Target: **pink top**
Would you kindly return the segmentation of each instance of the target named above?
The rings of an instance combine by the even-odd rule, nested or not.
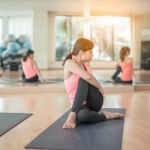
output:
[[[124,81],[128,81],[132,80],[133,66],[132,59],[130,59],[128,63],[123,62],[119,62],[121,63],[119,64],[122,70],[122,74],[121,79]]]
[[[31,60],[29,59],[27,59],[25,63],[23,60],[22,65],[23,71],[25,75],[26,79],[32,78],[33,77],[37,74],[36,71],[31,64]]]
[[[70,103],[71,107],[72,107],[74,100],[78,85],[78,82],[80,77],[78,75],[74,74],[71,75],[71,76],[64,80],[65,84],[65,86],[67,93]],[[87,72],[89,73],[93,72],[92,71],[89,65],[88,64],[84,64],[85,67]]]

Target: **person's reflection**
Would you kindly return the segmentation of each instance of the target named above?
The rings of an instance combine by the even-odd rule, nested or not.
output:
[[[132,76],[133,70],[133,62],[132,58],[129,57],[130,52],[130,48],[128,47],[122,47],[120,51],[120,60],[116,68],[115,72],[112,77],[112,79],[115,83],[128,84],[132,84],[132,78],[133,74]],[[119,75],[121,72],[121,77],[119,77]]]

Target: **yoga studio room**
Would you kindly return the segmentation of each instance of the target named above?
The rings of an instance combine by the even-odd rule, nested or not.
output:
[[[103,150],[150,150],[150,0],[0,0],[0,150]]]

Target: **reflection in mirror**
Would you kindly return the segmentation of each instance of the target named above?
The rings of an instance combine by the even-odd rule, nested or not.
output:
[[[25,14],[23,15],[19,14],[15,15],[7,14],[9,15],[0,16],[0,74],[1,76],[0,81],[2,82],[4,78],[6,80],[9,76],[9,79],[15,79],[19,77],[21,75],[19,74],[21,71],[21,63],[22,59],[26,53],[28,49],[32,49],[32,41],[31,43],[32,35],[32,16],[27,14],[26,16]],[[13,74],[11,77],[10,74]],[[12,71],[16,71],[15,73]]]
[[[93,60],[96,61],[118,61],[119,59],[119,52],[121,47],[124,46],[130,46],[131,44],[131,40],[130,17],[126,17],[108,16],[91,16],[90,20],[91,26],[90,30],[91,34],[91,38],[94,43],[93,56]],[[56,61],[62,61],[65,57],[70,51],[72,46],[76,39],[77,39],[83,36],[83,31],[84,17],[80,16],[56,16],[55,19],[55,25],[56,35],[55,39],[56,57]]]
[[[115,71],[112,77],[112,81],[113,79],[115,83],[127,84],[131,84],[132,86],[133,68],[133,61],[131,57],[130,56],[130,48],[126,46],[125,46],[121,48],[120,51],[120,58],[119,63],[118,63]],[[121,74],[120,78],[119,75],[119,74]]]
[[[93,54],[93,62],[99,64],[95,67],[101,68],[98,65],[102,62],[106,64],[114,64],[114,62],[121,66],[120,72],[116,67],[115,69],[111,69],[105,66],[105,70],[99,69],[99,71],[96,71],[95,75],[100,82],[100,83],[116,85],[116,84],[127,85],[132,85],[132,71],[133,69],[131,59],[129,58],[130,52],[129,54],[124,53],[122,57],[129,57],[124,60],[128,62],[127,63],[123,60],[121,64],[120,61],[120,52],[122,47],[128,46],[130,50],[131,42],[131,22],[130,17],[116,16],[91,16],[90,18],[90,22],[91,28],[90,26],[91,39],[94,43]],[[56,52],[55,58],[56,62],[59,61],[63,61],[66,55],[70,52],[71,48],[75,41],[77,39],[83,36],[83,31],[84,17],[82,16],[55,16],[55,54]],[[128,64],[129,61],[129,68],[124,70],[124,65]],[[117,70],[117,75],[113,76],[113,75]],[[127,52],[128,53],[128,49]]]

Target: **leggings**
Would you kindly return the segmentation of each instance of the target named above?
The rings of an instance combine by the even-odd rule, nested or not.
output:
[[[126,81],[121,80],[121,78],[117,76],[122,72],[122,71],[120,66],[118,65],[115,72],[112,77],[113,80],[117,83],[128,84],[132,84],[132,80]]]
[[[26,79],[25,81],[28,82],[34,82],[38,81],[39,78],[38,75],[35,75],[34,77]]]
[[[101,121],[105,121],[106,119],[105,115],[101,112],[98,112],[101,110],[103,103],[103,97],[99,90],[95,87],[90,84],[86,81],[80,78],[78,84],[78,86],[74,101],[71,111],[77,113],[77,122],[82,123],[96,123]],[[86,104],[83,105],[83,104],[86,99]]]
[[[38,75],[36,75],[31,78],[26,79],[24,72],[22,74],[22,78],[27,82],[34,82],[38,81],[39,78]]]

